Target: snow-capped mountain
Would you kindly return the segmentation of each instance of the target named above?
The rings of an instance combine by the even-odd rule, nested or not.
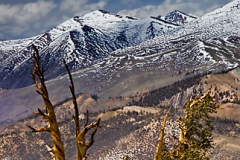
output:
[[[174,10],[176,11],[173,11],[167,14],[164,19],[166,21],[171,22],[175,24],[182,25],[186,23],[190,23],[189,22],[194,20],[198,18],[197,17],[190,15],[184,13],[178,10]]]
[[[2,67],[0,71],[1,84],[13,88],[24,86],[31,84],[30,73],[32,69],[30,56],[31,44],[34,42],[40,49],[44,67],[49,65],[49,69],[46,75],[49,80],[47,83],[51,97],[55,101],[69,97],[69,90],[67,86],[69,83],[68,76],[63,73],[67,72],[61,63],[63,56],[71,65],[75,69],[71,71],[74,79],[76,93],[87,93],[96,94],[101,97],[118,96],[128,96],[137,92],[153,90],[153,89],[171,84],[179,80],[187,77],[201,74],[216,73],[227,71],[240,65],[240,20],[237,15],[240,15],[240,0],[235,0],[225,6],[181,26],[174,26],[162,20],[150,18],[144,20],[131,17],[120,16],[100,11],[96,11],[81,17],[75,17],[40,36],[30,39],[15,41],[3,41],[0,55]],[[0,102],[2,109],[11,106],[13,110],[19,107],[20,104],[27,108],[39,107],[41,99],[34,95],[35,86],[27,87],[8,91],[0,98]],[[124,37],[129,38],[126,44],[130,43],[135,40],[148,35],[139,28],[138,32],[142,31],[140,35],[135,32],[134,25],[137,29],[141,26],[146,29],[149,23],[141,24],[147,20],[164,24],[165,34],[156,37],[134,46],[123,47],[119,49],[115,46],[124,46],[124,38],[117,41],[118,34],[117,29],[127,24],[129,28],[125,28]],[[99,17],[94,21],[90,20],[91,15],[97,15],[106,19],[106,23],[102,25]],[[106,28],[108,23],[117,34],[111,30]],[[15,56],[14,60],[10,57],[4,51],[8,51],[9,54]],[[134,35],[133,32],[137,35],[130,41],[130,35]],[[29,97],[35,100],[29,105]],[[167,32],[168,25],[174,28]],[[5,73],[4,67],[10,71]],[[83,63],[83,67],[77,68],[78,63],[79,67]],[[26,48],[21,44],[26,44]],[[22,53],[26,53],[24,58]],[[10,112],[8,116],[13,116]],[[110,31],[108,35],[106,30]],[[111,41],[106,38],[112,38]],[[12,45],[6,45],[7,42]],[[14,62],[18,62],[17,66]]]
[[[170,70],[167,68],[172,68],[171,75],[184,71],[188,72],[193,68],[197,69],[201,72],[212,70],[226,70],[238,66],[239,36],[239,21],[238,17],[239,13],[239,0],[236,0],[223,7],[195,20],[187,20],[190,18],[184,18],[185,14],[179,11],[175,11],[167,15],[164,20],[152,17],[144,19],[133,17],[116,15],[102,10],[95,11],[80,17],[76,16],[71,19],[39,36],[25,40],[13,41],[1,41],[1,48],[0,57],[3,65],[0,66],[0,86],[4,88],[16,88],[26,86],[32,83],[30,73],[32,69],[31,56],[31,44],[37,45],[40,51],[44,66],[49,66],[49,70],[46,73],[46,79],[52,79],[66,72],[61,59],[65,59],[72,69],[88,67],[102,66],[96,70],[106,67],[107,71],[109,66],[99,65],[96,63],[109,64],[113,62],[115,66],[117,63],[124,64],[122,60],[128,59],[127,64],[133,64],[127,66],[129,70],[137,65],[147,65],[148,61],[154,65],[158,63],[160,68],[164,70]],[[180,19],[175,17],[182,17],[189,22],[181,26],[172,24],[169,21],[175,22]],[[136,64],[132,63],[131,58],[137,59]],[[167,63],[172,66],[167,67]]]
[[[240,0],[235,0],[221,8],[218,9],[202,17],[188,23],[182,26],[177,27],[163,35],[134,46],[116,50],[110,54],[89,67],[72,72],[74,77],[80,83],[77,85],[81,86],[79,91],[94,93],[105,96],[116,95],[127,95],[131,92],[136,91],[153,89],[153,87],[159,87],[170,84],[180,79],[195,75],[202,75],[212,73],[221,73],[230,70],[239,66],[240,62],[240,21],[238,17],[240,14],[239,5],[240,7]],[[67,81],[67,76],[60,76],[61,81]]]
[[[133,46],[150,39],[163,34],[175,28],[177,26],[155,18],[138,19],[134,17],[117,15],[102,10],[98,10],[82,16],[76,16],[54,28],[53,28],[41,35],[29,39],[9,41],[0,41],[0,60],[1,64],[0,69],[0,87],[7,88],[14,88],[23,87],[33,83],[32,82],[29,75],[32,68],[31,65],[31,45],[34,44],[39,48],[43,63],[44,66],[49,66],[49,71],[46,75],[47,80],[57,76],[65,72],[64,65],[61,63],[64,58],[70,65],[71,69],[75,69],[84,66],[88,66],[93,63],[94,60],[104,57],[117,49]]]

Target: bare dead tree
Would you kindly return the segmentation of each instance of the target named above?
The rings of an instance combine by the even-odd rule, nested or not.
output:
[[[41,96],[45,104],[44,111],[38,108],[38,112],[34,113],[40,115],[43,119],[47,121],[49,125],[49,127],[38,128],[34,128],[29,125],[27,125],[31,130],[33,132],[43,132],[45,131],[50,133],[53,143],[52,149],[47,146],[47,149],[51,156],[55,160],[65,160],[65,154],[63,145],[58,124],[57,123],[56,117],[53,106],[50,100],[44,77],[44,73],[48,68],[44,69],[41,64],[38,50],[36,46],[32,45],[33,51],[34,49],[33,56],[33,64],[34,68],[31,76],[37,89],[37,93]],[[76,95],[75,94],[73,79],[67,64],[64,62],[66,68],[69,76],[70,82],[71,83],[69,87],[72,95],[72,99],[74,107],[75,113],[73,117],[75,124],[75,130],[77,149],[77,160],[85,160],[87,157],[86,151],[92,146],[94,142],[94,137],[99,127],[100,122],[100,118],[96,121],[89,124],[88,123],[89,118],[89,114],[87,110],[86,117],[86,122],[82,130],[80,130],[79,123],[79,114]],[[86,135],[89,130],[93,130],[92,131],[90,138],[87,142]]]
[[[55,160],[65,160],[65,154],[63,144],[62,142],[60,133],[55,114],[53,105],[52,104],[49,98],[49,96],[44,77],[44,73],[47,69],[48,68],[44,69],[41,65],[40,58],[38,50],[33,44],[32,47],[34,51],[32,57],[34,69],[33,70],[31,76],[37,89],[37,93],[41,96],[43,100],[45,105],[44,110],[46,111],[42,111],[42,110],[38,108],[38,112],[34,113],[40,115],[43,119],[47,121],[49,125],[49,127],[39,128],[36,129],[28,125],[27,125],[32,131],[33,132],[42,132],[44,131],[49,132],[53,142],[53,146],[49,152],[53,153],[54,157]]]
[[[161,156],[162,152],[162,148],[164,144],[163,139],[164,141],[164,132],[166,125],[167,120],[170,113],[171,107],[170,108],[164,118],[164,120],[160,131],[159,140],[157,147],[156,153],[154,157],[154,160],[159,160]]]
[[[72,95],[72,99],[74,106],[75,114],[73,117],[75,124],[75,130],[77,149],[77,160],[83,160],[87,158],[86,153],[89,148],[93,145],[94,141],[94,136],[97,131],[99,127],[100,121],[101,120],[100,118],[96,121],[88,125],[89,113],[87,109],[86,116],[86,122],[83,129],[80,132],[79,121],[79,115],[77,102],[75,92],[74,86],[73,79],[67,64],[64,62],[66,68],[69,76],[70,82],[71,83],[69,87]],[[89,140],[86,143],[86,137],[85,137],[88,131],[90,130],[93,129]]]

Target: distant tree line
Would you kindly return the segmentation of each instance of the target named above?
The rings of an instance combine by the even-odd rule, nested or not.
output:
[[[129,106],[133,105],[142,106],[157,106],[161,103],[159,102],[166,100],[164,99],[169,99],[174,95],[192,86],[200,83],[202,75],[195,75],[197,76],[187,78],[176,82],[171,85],[168,85],[151,91],[143,94],[142,96],[135,98],[130,102],[128,104]]]

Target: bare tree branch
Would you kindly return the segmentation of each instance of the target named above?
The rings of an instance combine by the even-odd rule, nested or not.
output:
[[[26,126],[30,128],[32,132],[44,132],[42,131],[50,132],[50,128],[38,128],[36,129],[32,127],[31,126],[26,124]]]
[[[161,156],[162,150],[163,144],[164,146],[163,140],[164,136],[164,132],[166,125],[167,120],[170,113],[170,111],[172,107],[170,107],[167,113],[164,118],[163,124],[162,125],[160,133],[159,140],[155,156],[154,155],[154,160],[159,160]]]
[[[72,76],[68,67],[68,64],[64,61],[65,66],[68,73],[69,78],[70,80],[70,84],[69,88],[71,92],[72,96],[72,101],[74,105],[75,114],[74,117],[76,131],[76,135],[78,134],[80,130],[79,125],[79,114],[77,102],[76,100],[75,89]]]
[[[88,125],[89,115],[89,113],[87,109],[86,116],[86,121],[83,129],[80,132],[79,121],[79,114],[77,102],[76,98],[74,85],[72,76],[68,67],[68,66],[64,60],[64,62],[65,66],[69,76],[70,82],[70,86],[69,86],[72,96],[72,100],[74,107],[75,113],[73,116],[75,124],[76,143],[77,145],[77,160],[82,160],[87,158],[86,153],[88,148],[89,148],[93,145],[94,141],[94,136],[97,131],[99,127],[100,121],[100,119],[99,119],[95,122],[92,123]],[[86,139],[85,137],[87,132],[92,129],[93,129],[92,133],[89,140],[88,144],[86,144]]]
[[[33,132],[41,132],[46,131],[50,133],[53,142],[52,153],[54,154],[55,160],[65,160],[65,156],[63,144],[61,138],[61,137],[54,110],[54,108],[49,98],[49,96],[47,88],[45,83],[44,74],[48,67],[46,69],[42,69],[45,67],[41,66],[40,57],[38,50],[36,46],[32,45],[32,47],[34,51],[32,56],[33,64],[34,69],[33,70],[31,74],[31,76],[37,89],[37,93],[41,96],[43,100],[45,105],[44,109],[46,113],[45,114],[42,110],[38,109],[38,112],[34,114],[39,114],[43,119],[47,120],[49,124],[49,128],[40,128],[36,129],[28,125],[27,125],[31,130]]]
[[[95,122],[94,127],[95,127],[92,132],[89,142],[87,145],[87,149],[91,147],[95,141],[94,138],[94,136],[97,131],[99,127],[100,121],[101,119],[100,118]]]

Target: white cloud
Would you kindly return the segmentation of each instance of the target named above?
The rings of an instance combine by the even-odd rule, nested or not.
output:
[[[34,3],[30,3],[23,5],[16,5],[10,6],[12,5],[0,5],[0,23],[5,23],[8,21],[14,21],[19,24],[24,24],[29,22],[34,21],[46,16],[52,9],[56,7],[56,4],[53,3],[53,1],[49,1],[39,0],[38,1]]]
[[[25,12],[25,14],[32,14],[34,16],[42,17],[49,13],[52,9],[56,7],[57,5],[52,2],[54,1],[49,1],[39,0],[35,3],[29,3],[23,6],[23,12]]]
[[[85,6],[85,8],[89,9],[90,10],[95,10],[104,8],[104,6],[108,3],[105,1],[99,1],[98,3],[90,4]]]
[[[118,6],[114,10],[120,9],[120,7],[131,8],[137,3],[139,3],[139,0],[124,0],[120,1],[106,0],[98,0],[93,3],[90,3],[90,0],[62,0],[58,1],[50,0],[35,0],[35,2],[24,4],[19,3],[14,5],[8,5],[0,3],[0,39],[11,39],[17,37],[23,38],[26,37],[35,36],[53,27],[58,25],[63,22],[76,15],[80,16],[82,15],[98,9],[104,9],[108,8],[112,6]],[[118,14],[128,15],[143,18],[151,16],[164,15],[176,9],[180,10],[187,13],[200,16],[218,7],[225,4],[232,0],[205,0],[201,1],[185,0],[165,0],[162,4],[158,5],[147,5],[143,7],[139,8],[127,9],[119,11]]]
[[[3,24],[7,22],[9,18],[10,18],[18,12],[19,12],[20,8],[18,6],[4,5],[0,5],[0,23]]]
[[[39,29],[41,25],[37,22],[46,17],[46,15],[54,9],[57,5],[52,1],[39,0],[33,3],[22,4],[12,5],[0,5],[0,24],[2,24],[0,27],[4,32],[9,34],[12,35],[20,35],[28,30],[31,24],[35,27]],[[7,28],[5,27],[8,26]]]
[[[36,2],[29,3],[23,4],[20,3],[13,5],[0,4],[0,31],[3,33],[0,35],[0,39],[8,39],[12,37],[22,37],[35,36],[51,28],[52,27],[56,26],[69,19],[75,15],[82,15],[98,9],[102,9],[107,5],[108,0],[100,0],[95,3],[88,4],[90,0],[62,0],[55,3],[54,4],[54,0],[36,0]]]
[[[60,11],[63,11],[67,13],[71,13],[71,14],[80,16],[82,15],[98,9],[103,9],[107,3],[108,0],[100,0],[99,2],[95,3],[88,4],[88,0],[62,0],[60,6]]]
[[[88,1],[89,0],[62,0],[60,6],[60,10],[63,11],[74,13],[79,11],[79,10],[83,9],[86,4]]]
[[[168,13],[177,9],[178,10],[182,11],[188,14],[196,15],[197,16],[201,16],[221,6],[220,5],[219,0],[203,1],[182,0],[165,0],[162,4],[154,6],[155,5],[149,5],[139,8],[131,10],[122,10],[117,13],[120,14],[121,14],[133,16],[137,17],[144,18],[151,16],[156,16],[161,15],[165,16]],[[222,0],[222,4],[225,4],[231,1],[232,0]]]

